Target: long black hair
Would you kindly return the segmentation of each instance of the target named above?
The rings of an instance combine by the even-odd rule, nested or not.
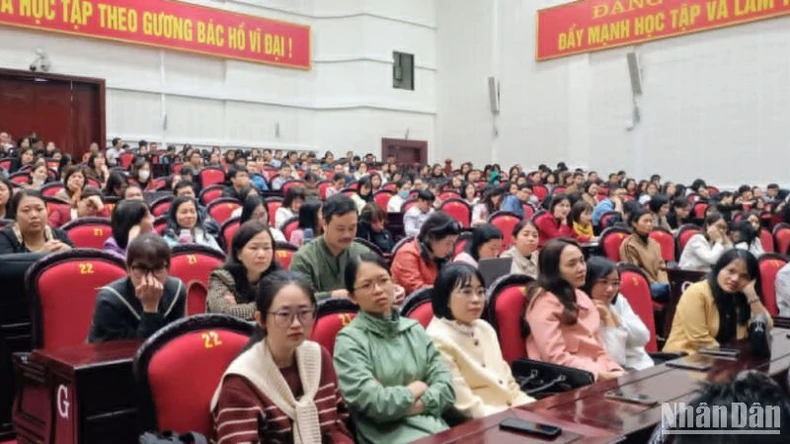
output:
[[[465,247],[465,252],[469,254],[476,261],[480,259],[479,250],[481,246],[490,241],[498,239],[503,240],[503,233],[495,226],[491,224],[485,224],[474,229],[472,235],[471,240]]]
[[[239,297],[238,303],[248,303],[255,300],[255,293],[254,288],[250,285],[246,268],[239,258],[239,256],[244,247],[256,236],[261,233],[266,232],[270,238],[272,250],[275,242],[268,226],[262,222],[257,220],[251,220],[243,224],[234,234],[231,241],[231,251],[223,268],[233,276],[235,285],[235,290]],[[280,269],[273,250],[270,266],[261,274],[261,280],[273,272]]]
[[[733,294],[725,292],[718,284],[718,274],[731,263],[737,260],[741,260],[745,263],[749,278],[755,280],[755,289],[760,296],[761,288],[761,276],[758,262],[754,255],[746,250],[734,248],[724,253],[713,267],[707,278],[719,313],[719,329],[716,339],[719,343],[725,343],[735,338],[737,331],[736,325],[746,326],[751,316],[751,310],[745,294],[741,291]]]
[[[605,278],[614,271],[617,271],[617,267],[615,263],[607,258],[602,256],[591,256],[586,263],[587,269],[585,283],[580,289],[592,298],[592,290],[597,281]],[[614,296],[616,297],[612,299],[612,303],[616,302],[617,295]]]
[[[542,249],[538,261],[538,270],[537,287],[543,290],[554,294],[563,306],[562,323],[566,325],[572,325],[576,323],[578,318],[578,307],[576,301],[576,297],[575,290],[572,286],[562,275],[560,271],[561,254],[567,248],[576,248],[581,251],[579,244],[574,240],[566,238],[555,238],[546,243]]]
[[[132,227],[139,224],[144,218],[150,214],[148,206],[144,201],[136,200],[121,200],[113,212],[111,218],[111,223],[112,235],[119,247],[125,250],[127,247],[129,239],[129,232]]]

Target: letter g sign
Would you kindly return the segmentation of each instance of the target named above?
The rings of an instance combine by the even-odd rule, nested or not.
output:
[[[56,399],[58,412],[61,418],[68,419],[69,409],[70,403],[68,397],[68,391],[65,385],[62,384],[58,386]]]

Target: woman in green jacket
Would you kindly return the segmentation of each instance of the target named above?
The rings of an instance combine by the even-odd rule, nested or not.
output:
[[[349,406],[356,425],[358,443],[407,443],[449,428],[440,415],[456,401],[451,376],[432,342],[418,322],[400,316],[393,308],[394,283],[386,266],[377,255],[364,254],[351,260],[345,270],[345,284],[351,299],[361,309],[355,319],[338,334],[335,344],[334,359],[341,393]]]

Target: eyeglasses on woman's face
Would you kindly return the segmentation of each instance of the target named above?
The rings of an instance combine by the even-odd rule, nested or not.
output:
[[[293,324],[294,318],[298,318],[301,325],[306,326],[310,325],[315,321],[317,312],[316,307],[304,307],[294,310],[289,310],[285,309],[269,312],[268,314],[272,316],[276,327],[285,329],[289,327]]]

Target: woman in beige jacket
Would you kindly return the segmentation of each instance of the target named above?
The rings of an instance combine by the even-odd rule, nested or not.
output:
[[[521,391],[502,355],[496,333],[492,326],[480,318],[485,304],[485,289],[481,275],[474,267],[464,263],[453,263],[442,269],[434,285],[432,305],[435,316],[427,328],[427,332],[442,356],[453,377],[453,385],[456,395],[454,407],[462,415],[469,418],[480,418],[506,410],[511,407],[528,403],[535,400]]]

